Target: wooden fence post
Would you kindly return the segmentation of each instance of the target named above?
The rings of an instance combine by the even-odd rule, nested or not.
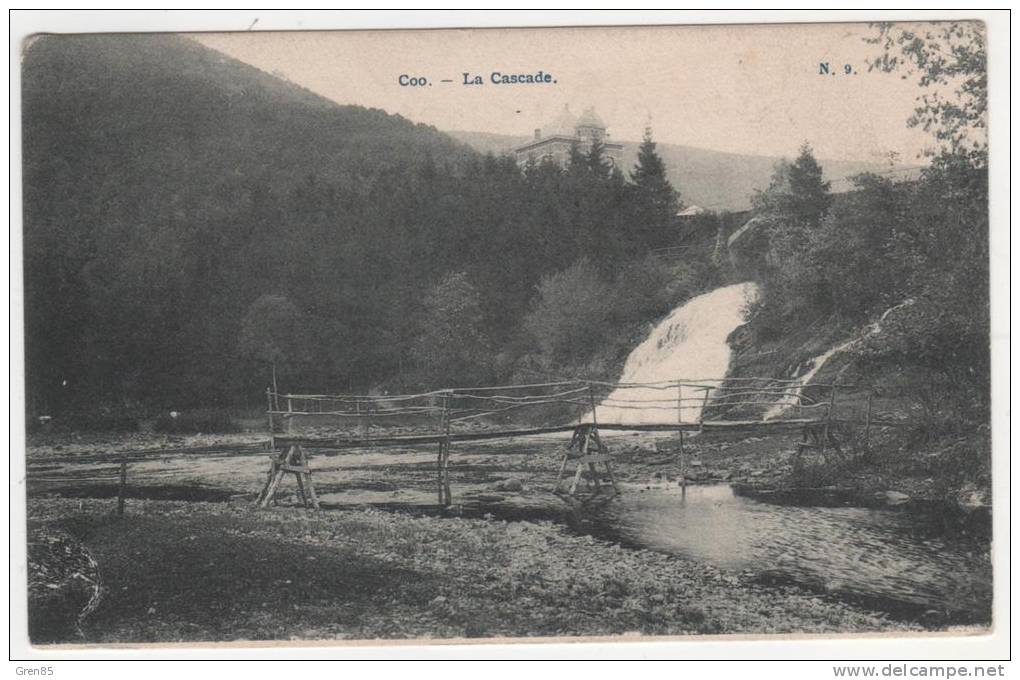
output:
[[[127,465],[126,461],[120,461],[118,490],[117,511],[118,516],[124,516],[126,486],[127,478]]]

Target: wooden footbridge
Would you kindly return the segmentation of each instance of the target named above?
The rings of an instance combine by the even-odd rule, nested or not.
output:
[[[288,474],[295,477],[299,495],[304,505],[319,508],[307,452],[314,449],[334,450],[437,445],[436,479],[439,505],[451,506],[450,460],[453,444],[555,434],[573,434],[565,442],[555,491],[576,497],[583,479],[586,493],[619,492],[613,473],[612,456],[599,433],[607,431],[657,432],[677,435],[681,480],[687,467],[683,441],[692,434],[714,432],[760,433],[803,432],[798,452],[813,449],[822,454],[839,445],[832,428],[850,421],[836,418],[837,391],[854,386],[830,384],[801,385],[798,381],[754,378],[720,380],[678,380],[649,383],[610,383],[594,381],[567,381],[532,384],[446,389],[407,395],[281,394],[267,388],[270,461],[266,482],[256,504],[268,507]],[[869,395],[864,423],[866,440],[872,424],[872,401]],[[765,418],[767,412],[777,413],[777,405],[783,406],[777,417]]]

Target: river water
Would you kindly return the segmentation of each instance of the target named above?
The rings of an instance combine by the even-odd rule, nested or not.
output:
[[[900,509],[773,504],[737,495],[728,485],[678,487],[674,484],[660,487],[633,486],[611,502],[577,511],[568,520],[573,529],[638,548],[645,548],[698,560],[766,582],[792,582],[912,618],[979,623],[990,621],[992,582],[988,541],[944,530],[943,511],[929,508],[923,512]],[[650,383],[679,380],[714,387],[727,375],[731,351],[726,338],[745,321],[746,305],[759,293],[754,283],[743,283],[722,287],[688,301],[655,326],[628,358],[617,389],[597,407],[600,422],[635,423],[696,421],[702,408],[698,399],[684,400],[682,414],[676,412],[682,392],[667,393]],[[805,384],[831,355],[852,344],[847,342],[816,359],[800,381]],[[778,402],[768,416],[778,415],[787,404]],[[879,332],[881,319],[868,332]]]
[[[927,616],[934,622],[990,622],[992,579],[987,543],[975,537],[945,532],[932,512],[852,507],[795,506],[766,503],[736,495],[729,485],[630,487],[610,503],[578,511],[568,521],[574,530],[637,548],[644,548],[702,561],[726,570],[745,573],[764,582],[794,582],[816,590],[912,618]]]

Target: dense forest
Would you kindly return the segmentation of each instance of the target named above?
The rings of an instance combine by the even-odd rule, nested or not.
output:
[[[574,153],[566,168],[549,163],[521,169],[511,158],[480,155],[435,130],[377,110],[335,104],[184,39],[165,36],[45,36],[32,43],[24,59],[25,269],[28,411],[38,413],[110,406],[179,407],[255,404],[275,369],[282,388],[364,390],[474,383],[566,371],[607,373],[637,327],[712,281],[707,252],[669,263],[654,253],[679,238],[674,218],[679,199],[648,136],[633,170],[611,169],[599,147]]]
[[[987,139],[983,133],[987,98],[983,35],[978,24],[946,24],[920,34],[878,26],[874,68],[919,78],[916,124],[930,131],[936,144],[929,164],[917,180],[897,182],[863,173],[849,192],[835,193],[807,144],[793,161],[777,164],[770,185],[754,196],[751,222],[735,247],[725,245],[744,220],[711,213],[683,223],[675,218],[685,187],[674,187],[649,130],[632,167],[611,168],[599,148],[575,151],[564,168],[550,163],[520,167],[512,158],[481,154],[435,130],[377,110],[339,105],[184,39],[164,36],[53,36],[37,39],[24,54],[26,372],[29,415],[127,406],[142,409],[255,406],[275,371],[282,389],[388,391],[553,377],[615,377],[625,357],[655,319],[693,295],[729,281],[754,279],[762,288],[745,331],[757,346],[781,345],[797,330],[823,324],[853,337],[895,307],[879,335],[854,347],[855,360],[871,372],[920,370],[932,431],[987,424],[990,375]],[[785,376],[788,364],[768,367]]]

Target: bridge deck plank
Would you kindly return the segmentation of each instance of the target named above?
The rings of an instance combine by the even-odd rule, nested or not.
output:
[[[768,421],[753,420],[741,421],[707,421],[703,423],[644,423],[640,424],[598,423],[598,429],[603,431],[676,432],[680,430],[691,432],[704,431],[771,431],[796,430],[808,424],[825,422],[820,419],[788,419]],[[446,435],[439,433],[396,435],[380,437],[369,437],[315,436],[304,437],[288,435],[275,436],[275,445],[283,447],[295,444],[323,448],[349,448],[394,445],[429,444],[439,443],[446,440]],[[452,442],[478,441],[573,432],[579,425],[566,425],[510,430],[451,432],[448,439]]]

